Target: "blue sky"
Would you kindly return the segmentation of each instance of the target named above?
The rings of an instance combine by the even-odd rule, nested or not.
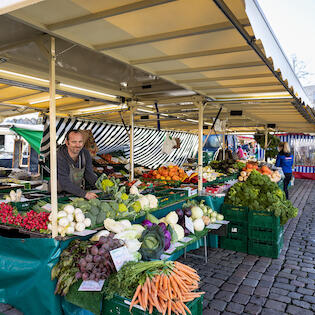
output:
[[[315,84],[315,0],[257,0],[283,49],[286,54],[288,59],[291,61],[291,55],[295,54],[297,58],[305,63],[307,72],[314,73],[306,80],[301,80],[303,85],[308,85]]]

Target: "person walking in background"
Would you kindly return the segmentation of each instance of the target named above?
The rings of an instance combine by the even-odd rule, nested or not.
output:
[[[280,143],[278,148],[279,152],[279,153],[276,160],[276,167],[281,167],[283,171],[285,177],[284,180],[284,191],[287,199],[289,199],[288,188],[288,186],[292,177],[293,156],[290,151],[290,147],[287,141],[282,143]]]
[[[244,151],[243,150],[241,146],[239,144],[238,147],[237,154],[239,159],[244,159],[245,157]]]

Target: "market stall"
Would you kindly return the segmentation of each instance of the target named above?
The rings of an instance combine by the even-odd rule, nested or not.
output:
[[[36,219],[36,229],[52,230],[52,237],[73,235],[74,227],[79,232],[88,231],[94,220],[103,219],[104,228],[113,233],[122,228],[122,219],[136,211],[137,200],[128,193],[119,190],[127,187],[104,177],[100,186],[105,194],[110,186],[117,190],[110,195],[120,200],[99,200],[97,205],[78,204],[74,207],[67,201],[67,211],[59,208],[61,203],[57,196],[56,159],[57,126],[55,114],[107,121],[129,125],[130,155],[130,177],[133,181],[133,166],[137,156],[135,143],[136,135],[135,126],[155,127],[183,131],[192,131],[198,134],[198,187],[199,194],[203,190],[202,141],[205,128],[212,125],[212,119],[222,107],[222,118],[228,119],[228,131],[259,128],[264,131],[267,123],[276,121],[280,130],[314,130],[314,113],[307,103],[300,85],[262,15],[255,1],[229,1],[229,7],[222,1],[198,1],[198,5],[192,7],[190,1],[145,1],[119,5],[116,1],[82,4],[64,2],[62,11],[55,12],[55,1],[45,1],[10,13],[14,19],[5,22],[15,24],[17,20],[27,24],[22,30],[31,37],[21,50],[16,49],[16,43],[8,43],[4,49],[11,58],[5,60],[1,74],[3,84],[17,85],[17,75],[12,72],[12,61],[15,71],[24,70],[35,77],[23,77],[25,88],[48,92],[50,101],[43,101],[40,106],[42,111],[49,111],[50,164],[51,170],[51,215],[31,212],[19,215],[3,204],[4,217],[9,216],[9,224],[20,225],[23,219],[24,228],[33,229],[32,221]],[[164,255],[166,235],[174,234],[175,243],[190,249],[177,238],[185,239],[185,229],[179,224],[180,216],[170,208],[166,214],[150,213],[156,211],[167,211],[159,208],[155,201],[171,200],[176,193],[168,191],[163,195],[148,198],[139,196],[140,210],[146,212],[147,225],[141,236],[145,255],[155,253],[159,249]],[[187,211],[184,224],[200,233],[200,238],[214,228],[211,224],[217,223],[217,214],[206,206],[204,211],[198,200],[190,220]],[[263,181],[270,189],[268,202],[274,197],[281,207],[284,203],[283,194],[272,196],[278,190],[276,184],[271,182],[272,174],[266,169],[248,175],[246,170],[254,168],[247,166],[239,183],[231,184],[229,192],[257,180],[256,186]],[[121,298],[135,298],[131,303],[140,304],[143,309],[165,311],[165,305],[148,300],[147,295],[138,295],[143,288],[133,285],[132,292]],[[163,285],[168,310],[185,312],[185,306],[171,298],[183,293],[173,285]],[[185,301],[199,301],[200,293],[189,291],[197,289],[198,276],[189,268],[180,266],[182,277],[188,269],[194,276],[186,290]],[[99,278],[100,273],[108,274],[109,266],[97,266],[99,272],[84,274],[88,266],[83,261],[80,265],[80,274],[76,278]],[[69,282],[59,278],[58,292],[70,287],[78,267],[76,264],[74,270],[65,267]],[[173,231],[163,232],[159,225],[165,216],[168,224],[175,226]],[[32,108],[31,100],[23,92],[18,105]],[[230,201],[236,206],[243,207],[245,201],[232,196]],[[65,104],[67,97],[81,97],[79,102]],[[245,202],[254,201],[257,208],[257,200],[250,198],[253,192],[257,198],[257,187],[246,198]],[[265,41],[261,43],[253,37],[257,31]],[[47,40],[40,32],[50,33],[48,55]],[[74,250],[82,251],[85,244],[82,240]],[[80,55],[91,62],[86,69]],[[29,62],[21,63],[20,57],[29,56]],[[48,56],[50,65],[49,81],[46,68]],[[61,257],[61,251],[59,246],[53,258]],[[279,215],[285,214],[290,205],[286,204]],[[9,247],[10,239],[4,238],[5,248]],[[151,288],[150,279],[144,278],[144,283]],[[228,233],[238,232],[237,227],[233,226]],[[93,251],[99,253],[99,245],[94,244]],[[122,295],[123,285],[114,292]],[[264,33],[256,22],[258,18],[262,24]],[[3,293],[0,300],[6,302],[8,298]],[[108,311],[112,307],[105,303],[103,308]],[[284,110],[288,112],[286,120],[282,119]],[[68,69],[78,69],[75,74],[69,73]],[[63,96],[57,98],[56,87]],[[248,216],[247,211],[242,221],[247,222]],[[39,289],[36,285],[31,288],[38,293]],[[159,231],[159,238],[151,234]],[[14,82],[8,82],[8,74]],[[162,276],[158,268],[156,276]],[[63,259],[59,259],[59,264],[64,264]],[[9,99],[11,107],[15,101]],[[158,260],[157,264],[168,264]],[[194,309],[200,313],[199,305]],[[171,207],[181,203],[174,202]],[[52,263],[46,273],[51,271]],[[244,230],[249,230],[245,223]],[[50,250],[45,255],[50,257]]]

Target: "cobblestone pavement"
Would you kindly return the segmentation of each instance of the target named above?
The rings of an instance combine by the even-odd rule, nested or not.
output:
[[[299,213],[296,219],[291,219],[285,227],[284,238],[284,246],[278,259],[254,256],[222,249],[208,249],[209,260],[205,266],[202,259],[194,258],[180,259],[184,262],[196,268],[202,280],[200,289],[205,292],[203,308],[203,315],[255,314],[268,315],[291,314],[315,315],[315,270],[314,266],[315,260],[315,181],[309,180],[296,180],[295,185],[290,191],[290,198],[294,205],[299,208]],[[7,304],[0,304],[0,314],[13,315],[23,314]],[[198,249],[194,254],[203,254],[203,249]]]

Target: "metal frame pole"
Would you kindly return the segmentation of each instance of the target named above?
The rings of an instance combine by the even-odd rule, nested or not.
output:
[[[58,203],[57,194],[57,163],[56,130],[56,112],[55,95],[56,91],[55,76],[55,63],[56,59],[55,50],[55,38],[51,37],[50,59],[49,80],[50,78],[49,93],[50,101],[49,108],[50,130],[50,166],[51,172],[50,176],[51,190],[51,201],[52,225],[52,237],[54,238],[58,235],[57,222]]]
[[[130,113],[130,128],[129,132],[130,148],[130,165],[129,180],[132,181],[134,180],[134,114],[136,107],[135,102],[131,102],[129,105]]]
[[[268,146],[268,130],[266,126],[265,131],[265,143],[264,147],[265,151],[264,157],[264,161],[267,162],[267,159],[266,154]]]
[[[203,186],[203,118],[204,106],[201,100],[199,99],[194,102],[196,107],[198,108],[198,193],[201,193]]]

